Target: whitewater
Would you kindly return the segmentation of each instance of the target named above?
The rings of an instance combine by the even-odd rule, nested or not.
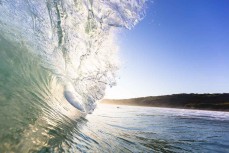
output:
[[[127,1],[119,0],[31,0],[0,0],[0,124],[0,152],[31,152],[38,151],[47,146],[52,147],[60,140],[56,140],[58,136],[57,128],[59,129],[74,126],[88,114],[92,113],[96,106],[97,101],[103,98],[107,87],[111,87],[116,84],[116,74],[119,67],[119,62],[117,54],[118,48],[116,41],[117,34],[122,29],[130,29],[140,21],[144,15],[146,0],[129,0]],[[56,136],[49,133],[56,132]]]

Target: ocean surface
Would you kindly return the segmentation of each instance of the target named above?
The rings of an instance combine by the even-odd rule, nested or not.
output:
[[[0,153],[55,152],[154,152],[228,152],[229,114],[224,112],[214,112],[136,107],[119,106],[121,107],[100,105],[96,107],[97,101],[103,98],[107,87],[111,87],[116,84],[117,72],[119,67],[117,38],[123,29],[130,29],[144,18],[147,0],[0,0],[0,130]]]
[[[83,131],[85,131],[87,136],[91,137],[93,143],[91,143],[92,148],[97,148],[93,152],[207,152],[205,153],[214,152],[220,152],[224,153],[229,152],[229,112],[224,112],[193,110],[180,109],[160,108],[146,107],[126,106],[104,105],[100,105],[93,114],[86,117],[87,123],[86,123]],[[91,150],[85,148],[85,152],[89,151],[90,153]]]
[[[35,124],[27,126],[29,127],[19,135],[20,130],[16,131],[12,136],[6,139],[11,140],[7,142],[1,137],[0,152],[56,152],[100,152],[148,152],[177,153],[192,152],[213,153],[218,152],[224,153],[229,152],[229,113],[227,112],[208,111],[179,109],[161,108],[111,105],[100,104],[95,110],[93,114],[78,118],[71,122],[66,120],[59,121],[58,125],[46,122],[42,119],[38,119]],[[16,136],[18,141],[14,141]]]

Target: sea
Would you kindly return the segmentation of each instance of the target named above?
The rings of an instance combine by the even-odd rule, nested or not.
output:
[[[110,153],[122,152],[131,153],[147,152],[164,153],[188,153],[192,152],[211,153],[225,153],[229,152],[229,113],[227,112],[212,111],[168,108],[144,107],[135,106],[113,105],[99,104],[93,113],[77,118],[73,121],[65,120],[60,120],[58,124],[54,124],[43,119],[39,119],[33,124],[29,124],[24,131],[20,131],[20,127],[12,127],[4,132],[1,130],[0,152],[37,152],[41,153],[50,152],[71,152],[76,153],[80,152],[87,153],[101,152]],[[7,137],[7,131],[11,130],[14,129],[14,133],[10,133]],[[1,137],[4,133],[6,137]]]
[[[91,131],[85,135],[93,135],[91,138],[96,141],[91,144],[96,148],[93,152],[144,152],[177,153],[192,152],[211,153],[224,153],[229,152],[229,112],[208,111],[166,108],[128,106],[108,105],[104,104],[98,106],[98,107],[93,114],[86,117],[87,121],[83,131]],[[85,148],[85,152],[90,151]]]
[[[25,153],[36,152],[41,153],[52,152],[57,153],[68,152],[72,153],[83,152],[99,153],[104,152],[229,152],[229,134],[229,116],[227,112],[216,112],[154,108],[102,105],[97,102],[104,97],[106,88],[116,85],[117,73],[121,63],[118,56],[118,41],[123,31],[131,29],[144,18],[147,4],[151,0],[0,0],[0,153]]]

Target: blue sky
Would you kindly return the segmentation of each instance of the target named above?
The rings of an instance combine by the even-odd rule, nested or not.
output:
[[[119,40],[120,48],[120,56],[122,63],[122,67],[120,71],[120,79],[118,79],[117,86],[107,90],[106,98],[124,98],[181,93],[216,93],[229,92],[229,0],[156,0],[152,3],[149,3],[146,13],[146,17],[135,27],[130,31],[124,31]]]

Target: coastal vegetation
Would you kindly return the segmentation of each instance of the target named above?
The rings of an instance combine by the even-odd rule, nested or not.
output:
[[[159,96],[155,96],[143,97],[127,99],[103,99],[100,103],[107,104],[128,105],[137,106],[158,107],[178,108],[187,109],[195,109],[208,110],[229,111],[229,93],[225,93],[221,94],[178,94]]]

